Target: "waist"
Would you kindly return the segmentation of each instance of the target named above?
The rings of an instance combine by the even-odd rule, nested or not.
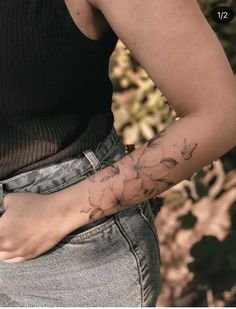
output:
[[[4,199],[5,195],[12,192],[32,192],[45,194],[49,194],[63,189],[69,186],[79,182],[93,174],[96,170],[101,169],[110,164],[110,162],[116,161],[125,156],[125,148],[119,136],[117,135],[114,127],[112,127],[110,133],[96,145],[90,148],[78,153],[59,162],[26,172],[17,175],[0,181],[0,215],[5,212]],[[108,216],[85,226],[80,228],[81,231],[97,225],[108,220],[113,216]]]
[[[55,163],[74,155],[88,148],[91,148],[108,135],[113,125],[114,117],[111,110],[105,113],[92,116],[87,120],[81,121],[79,119],[71,121],[69,117],[61,118],[57,120],[53,119],[47,122],[33,120],[25,125],[1,123],[0,134],[0,181],[28,171]]]
[[[46,175],[52,179],[59,179],[60,177],[58,171],[66,170],[67,168],[68,171],[65,178],[65,174],[61,173],[64,177],[64,179],[60,179],[60,184],[63,185],[63,181],[67,182],[70,178],[71,179],[75,178],[76,170],[78,169],[81,177],[85,173],[87,173],[94,170],[94,167],[86,156],[87,150],[92,150],[99,162],[102,162],[107,159],[112,152],[118,141],[120,142],[120,139],[116,133],[114,126],[113,126],[109,134],[102,140],[96,145],[90,148],[80,152],[72,156],[66,158],[58,162],[51,163],[45,166],[21,173],[15,176],[0,180],[0,184],[6,188],[6,191],[11,190],[20,189],[19,183],[24,186],[31,179],[31,175],[36,180],[37,176]],[[81,160],[87,161],[87,164],[81,164]],[[48,179],[45,179],[45,183],[46,183]],[[47,191],[51,189],[48,187]],[[42,187],[40,189],[44,191]]]

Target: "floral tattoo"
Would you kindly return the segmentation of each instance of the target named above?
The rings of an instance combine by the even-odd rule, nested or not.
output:
[[[136,152],[136,159],[133,152],[133,151],[126,155],[125,160],[126,168],[124,169],[124,173],[121,173],[120,167],[115,162],[106,168],[106,173],[99,181],[104,184],[109,181],[109,186],[100,192],[98,193],[88,189],[89,199],[89,206],[80,212],[89,213],[89,222],[99,219],[102,216],[106,216],[127,208],[127,202],[142,192],[145,198],[148,199],[159,195],[163,191],[168,189],[176,183],[168,177],[170,175],[168,171],[175,168],[180,163],[174,158],[163,155],[161,159],[153,164],[147,163],[149,151],[154,151],[158,148],[162,149],[161,143],[167,132],[167,127],[158,134],[146,142],[143,148],[138,155],[138,160]],[[197,145],[197,143],[187,143],[184,137],[183,147],[180,150],[182,157],[186,160],[190,160]],[[94,183],[95,181],[94,175],[91,175],[89,180]],[[127,174],[125,178],[122,174]]]

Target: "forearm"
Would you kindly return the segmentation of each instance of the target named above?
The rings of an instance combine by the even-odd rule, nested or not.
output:
[[[141,202],[158,195],[176,184],[189,177],[195,172],[218,158],[230,149],[236,144],[236,140],[234,136],[233,124],[229,121],[222,127],[223,121],[218,121],[212,116],[201,116],[196,114],[192,114],[182,118],[168,126],[159,134],[120,160],[80,182],[54,194],[54,201],[57,201],[65,211],[66,222],[69,232],[81,226],[106,216],[136,205]]]

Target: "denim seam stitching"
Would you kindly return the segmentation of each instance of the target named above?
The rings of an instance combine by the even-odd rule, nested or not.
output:
[[[159,258],[160,264],[161,265],[160,247],[158,246],[160,246],[159,243],[157,232],[155,234],[155,232],[152,225],[151,224],[148,219],[143,212],[144,211],[140,208],[140,204],[138,207],[138,208],[141,216],[143,217],[150,227],[154,235],[155,240],[157,244]]]
[[[143,307],[143,301],[144,297],[143,292],[143,279],[140,262],[139,258],[137,254],[134,249],[132,242],[129,237],[127,233],[125,231],[116,213],[114,217],[115,219],[115,221],[120,231],[120,232],[124,238],[125,238],[128,243],[130,247],[131,251],[136,259],[139,277],[141,293],[141,307]]]
[[[6,208],[5,210],[4,200],[4,197],[3,184],[0,183],[0,213],[1,213],[5,212]]]

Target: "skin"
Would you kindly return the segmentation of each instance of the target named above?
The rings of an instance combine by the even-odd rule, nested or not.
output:
[[[7,210],[0,219],[0,260],[10,263],[18,263],[38,256],[54,246],[71,231],[88,223],[130,207],[134,207],[139,203],[152,197],[157,196],[217,159],[236,145],[235,131],[236,127],[236,88],[234,76],[222,47],[216,36],[208,24],[195,0],[131,0],[87,0],[86,4],[78,0],[69,0],[78,27],[84,25],[82,3],[86,6],[85,13],[94,18],[94,26],[99,15],[102,24],[102,15],[164,94],[180,118],[143,145],[120,160],[82,181],[58,192],[47,195],[32,193],[13,193],[6,195],[4,201]],[[102,34],[95,31],[93,26],[83,26],[84,32],[94,38]]]

